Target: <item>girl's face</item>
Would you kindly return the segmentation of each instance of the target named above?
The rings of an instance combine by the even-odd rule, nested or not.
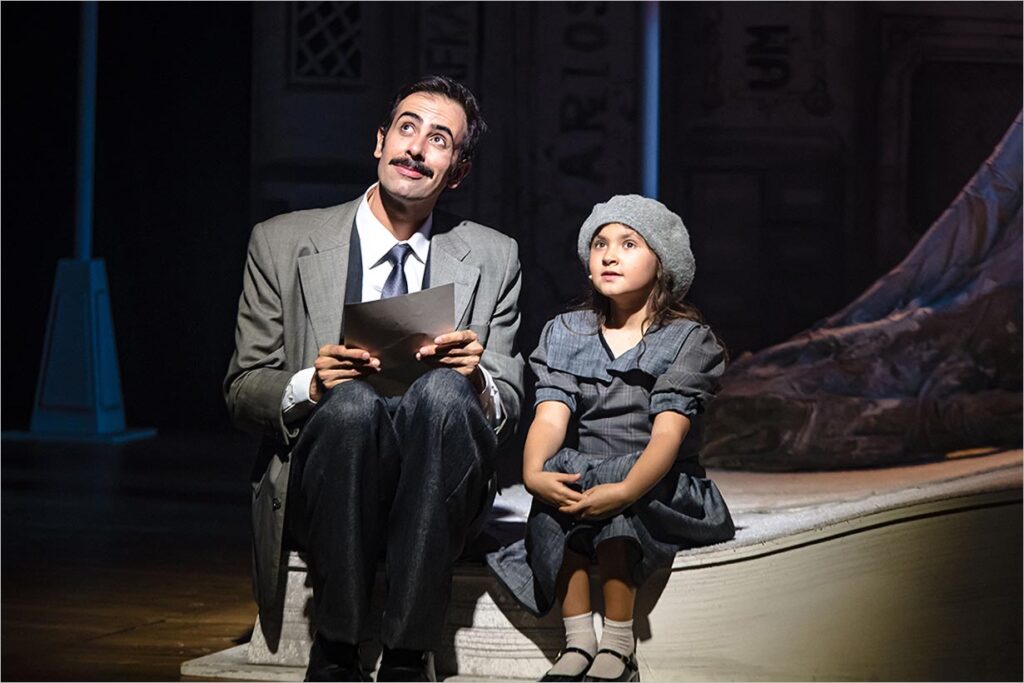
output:
[[[608,298],[624,303],[635,298],[645,301],[656,283],[658,260],[656,254],[650,249],[643,238],[633,229],[623,224],[612,223],[604,226],[596,232],[591,242],[589,265],[591,282],[598,292]]]

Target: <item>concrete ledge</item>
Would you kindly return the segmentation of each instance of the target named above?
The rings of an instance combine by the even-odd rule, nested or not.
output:
[[[214,679],[244,681],[303,681],[306,666],[264,665],[251,663],[248,658],[248,643],[215,653],[184,662],[181,667],[181,674],[184,679],[209,680]]]
[[[648,680],[1020,679],[1021,607],[1021,451],[907,467],[845,472],[772,474],[718,471],[711,474],[722,489],[738,525],[737,538],[727,543],[680,553],[671,569],[657,574],[640,590],[635,620],[642,677]],[[563,641],[561,620],[553,613],[539,620],[521,611],[481,566],[461,566],[456,569],[443,649],[437,653],[438,672],[458,673],[458,680],[535,679],[545,672]],[[309,594],[299,562],[295,564],[291,626],[299,634],[271,654],[256,636],[245,654],[249,669],[239,663],[243,646],[183,664],[182,675],[253,680],[301,680],[308,651],[309,625],[304,621]],[[507,521],[529,496],[509,490],[497,500]]]

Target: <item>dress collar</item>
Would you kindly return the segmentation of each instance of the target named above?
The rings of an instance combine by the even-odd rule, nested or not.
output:
[[[687,320],[674,321],[665,326],[649,330],[638,344],[614,359],[609,358],[598,332],[596,315],[592,312],[583,310],[561,314],[552,322],[547,344],[547,366],[570,373],[579,377],[592,378],[607,383],[613,379],[613,375],[622,375],[638,370],[654,378],[664,373],[674,360],[687,336],[699,325],[695,322]]]

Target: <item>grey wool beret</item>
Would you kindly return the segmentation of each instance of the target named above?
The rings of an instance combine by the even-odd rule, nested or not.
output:
[[[659,201],[638,195],[616,195],[604,203],[596,204],[580,230],[578,238],[578,253],[585,269],[588,268],[591,242],[595,233],[603,226],[612,223],[619,223],[630,227],[638,232],[660,259],[665,272],[671,276],[674,295],[680,298],[684,297],[692,284],[695,273],[695,261],[690,245],[689,234],[681,218]]]

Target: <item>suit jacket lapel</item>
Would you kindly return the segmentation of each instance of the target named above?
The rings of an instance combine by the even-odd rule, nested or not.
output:
[[[316,252],[298,258],[299,273],[305,304],[312,325],[318,348],[326,344],[337,344],[341,342],[342,318],[345,298],[349,248],[354,219],[359,199],[341,206],[310,234],[310,240]]]
[[[477,267],[464,263],[463,260],[470,251],[469,245],[459,237],[447,231],[435,232],[431,239],[431,248],[429,260],[429,274],[431,287],[450,283],[454,284],[454,318],[457,330],[465,325],[467,312],[481,273]]]

